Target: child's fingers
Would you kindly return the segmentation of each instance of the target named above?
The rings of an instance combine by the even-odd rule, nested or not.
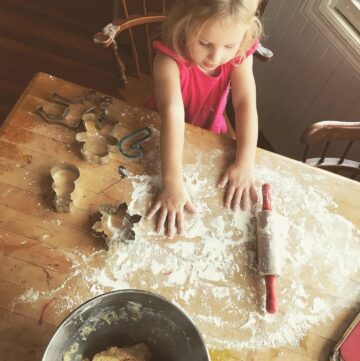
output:
[[[258,201],[258,195],[255,187],[252,185],[250,188],[250,198],[252,203],[257,203]]]
[[[233,211],[236,211],[238,208],[240,204],[241,198],[241,194],[242,194],[240,189],[238,187],[235,191],[234,196],[232,202],[232,207]]]
[[[230,186],[227,191],[226,194],[225,203],[225,207],[228,208],[230,207],[231,201],[233,198],[235,190],[235,187],[234,186]]]
[[[245,187],[242,191],[241,202],[241,208],[242,210],[246,210],[247,209],[248,197],[248,191]]]
[[[148,220],[151,220],[155,214],[161,207],[161,203],[159,202],[158,202],[154,204],[151,208],[146,215],[146,219]]]
[[[177,214],[177,226],[178,234],[182,234],[183,233],[184,225],[184,215],[182,211],[179,211]]]
[[[228,181],[228,176],[225,174],[223,174],[217,184],[217,187],[220,188],[224,188]]]
[[[172,212],[168,212],[167,217],[167,221],[168,229],[167,234],[169,238],[173,238],[173,237],[175,233],[175,224],[176,216],[175,212],[171,211]]]
[[[167,215],[167,211],[165,207],[161,208],[161,209],[157,225],[156,230],[157,233],[161,232],[164,228],[165,223]]]

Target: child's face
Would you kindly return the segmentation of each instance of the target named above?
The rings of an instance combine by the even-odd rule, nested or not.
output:
[[[198,34],[191,33],[187,35],[187,49],[192,60],[199,68],[209,75],[213,74],[215,70],[218,66],[227,62],[236,56],[244,36],[245,31],[244,26],[240,23],[238,19],[232,18],[226,19],[216,18],[205,23]]]

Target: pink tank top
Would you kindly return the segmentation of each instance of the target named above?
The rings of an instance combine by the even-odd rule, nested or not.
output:
[[[229,92],[231,71],[238,64],[242,63],[242,58],[238,57],[218,67],[214,76],[210,76],[206,74],[196,66],[183,59],[170,48],[158,41],[154,41],[153,46],[155,49],[175,59],[179,68],[181,89],[185,112],[185,120],[186,122],[217,133],[226,133],[227,127],[224,116],[224,112]],[[150,98],[143,106],[153,110],[157,110],[155,98]],[[258,45],[258,41],[246,53],[247,57],[256,51]]]

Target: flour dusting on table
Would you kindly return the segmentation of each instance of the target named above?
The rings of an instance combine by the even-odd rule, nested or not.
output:
[[[297,344],[310,328],[332,317],[333,312],[353,302],[359,297],[359,283],[349,281],[350,276],[359,273],[360,235],[352,223],[336,214],[336,203],[319,187],[300,185],[300,178],[306,185],[307,176],[293,175],[280,162],[276,167],[260,165],[256,170],[257,185],[267,182],[272,185],[273,208],[282,216],[280,220],[283,243],[283,272],[278,281],[278,313],[274,315],[264,314],[264,281],[257,275],[256,262],[256,212],[260,211],[261,201],[253,210],[233,212],[222,207],[222,191],[216,189],[217,174],[211,171],[213,165],[224,153],[217,149],[210,155],[199,155],[196,163],[186,166],[184,170],[187,186],[197,210],[194,216],[187,216],[184,235],[171,240],[155,232],[153,224],[143,219],[134,226],[135,240],[125,243],[113,244],[109,251],[98,251],[89,257],[82,256],[80,261],[73,266],[73,273],[64,285],[49,293],[43,293],[42,298],[54,297],[60,289],[67,288],[72,292],[58,304],[59,309],[70,309],[84,302],[71,285],[74,279],[81,280],[93,297],[110,290],[138,288],[159,293],[173,301],[187,311],[202,333],[209,347],[239,350],[244,348],[257,349]],[[130,175],[125,181],[131,182],[133,187],[132,198],[128,208],[129,213],[144,215],[160,183],[159,177],[144,175]],[[28,293],[30,302],[34,296],[39,297],[37,291],[32,290]],[[21,301],[27,301],[24,294]],[[204,174],[213,174],[206,178]]]

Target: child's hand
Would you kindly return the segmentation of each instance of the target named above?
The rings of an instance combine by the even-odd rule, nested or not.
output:
[[[248,197],[253,202],[251,203],[256,203],[258,199],[254,183],[253,167],[251,166],[240,165],[233,163],[226,169],[219,181],[217,185],[220,188],[224,188],[227,183],[228,187],[224,204],[227,208],[231,207],[235,211],[237,210],[239,205],[241,205],[241,209],[245,210],[247,207]]]
[[[155,202],[149,211],[146,217],[150,221],[156,213],[160,210],[160,212],[156,228],[157,233],[161,231],[165,228],[165,223],[167,223],[167,230],[166,234],[171,239],[175,233],[176,226],[179,234],[183,233],[184,219],[184,214],[183,212],[184,208],[191,213],[195,213],[195,208],[191,202],[190,198],[187,193],[182,182],[167,186],[163,186],[159,193]]]

